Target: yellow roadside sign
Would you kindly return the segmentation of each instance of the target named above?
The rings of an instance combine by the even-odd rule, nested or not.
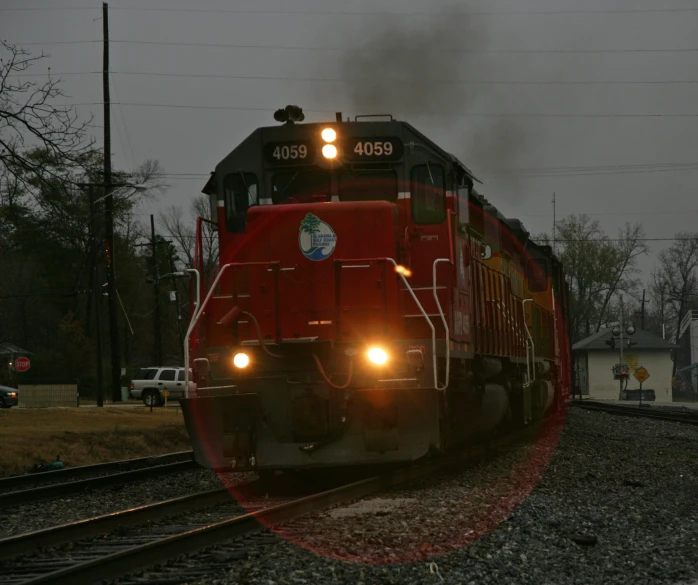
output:
[[[165,389],[162,393],[163,396],[165,397],[169,397],[170,394],[169,390]]]
[[[645,382],[650,376],[649,372],[643,367],[639,367],[634,373],[634,376],[641,384]]]

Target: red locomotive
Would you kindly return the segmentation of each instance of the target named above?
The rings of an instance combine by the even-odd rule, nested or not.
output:
[[[407,123],[382,115],[324,124],[304,123],[301,109],[290,106],[274,115],[282,125],[257,129],[218,164],[206,186],[218,226],[220,261],[218,272],[195,311],[195,339],[191,346],[197,392],[180,402],[197,461],[208,468],[246,470],[297,469],[412,461],[541,417],[560,408],[570,388],[570,348],[567,334],[568,296],[563,269],[549,247],[536,245],[519,220],[506,219],[473,187],[477,179],[465,165]]]

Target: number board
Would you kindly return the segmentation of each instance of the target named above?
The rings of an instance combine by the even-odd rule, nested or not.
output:
[[[267,163],[277,165],[304,163],[315,163],[316,150],[314,144],[309,141],[296,141],[294,142],[281,142],[269,143],[264,146],[264,157]]]
[[[402,159],[404,152],[404,147],[402,141],[397,138],[362,138],[349,138],[344,141],[342,156],[347,160],[358,161],[396,161]]]

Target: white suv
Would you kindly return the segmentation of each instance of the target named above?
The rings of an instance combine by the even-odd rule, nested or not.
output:
[[[168,400],[176,400],[185,396],[184,368],[164,367],[150,367],[139,370],[130,385],[129,397],[135,399],[142,399],[146,406],[156,406],[164,404],[165,398],[162,391],[169,390]],[[196,389],[196,385],[193,381],[193,374],[190,368],[189,379],[189,388],[190,396]]]

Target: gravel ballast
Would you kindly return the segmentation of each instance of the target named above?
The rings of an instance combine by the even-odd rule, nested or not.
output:
[[[122,510],[223,487],[223,483],[215,473],[206,469],[194,469],[155,478],[134,481],[108,488],[100,488],[64,497],[41,500],[36,502],[17,505],[4,505],[0,510],[0,538],[50,527]],[[248,481],[256,474],[229,474],[226,484]]]
[[[466,584],[507,583],[543,585],[689,583],[698,579],[698,428],[670,422],[628,418],[572,409],[558,445],[551,441],[517,447],[490,462],[462,472],[424,480],[357,502],[348,503],[282,526],[275,535],[229,543],[180,563],[195,570],[215,553],[219,568],[229,558],[230,569],[189,581],[191,585],[255,584],[274,585],[303,583],[400,584],[453,583]],[[549,450],[556,447],[553,457],[538,483],[537,466],[544,467]]]

